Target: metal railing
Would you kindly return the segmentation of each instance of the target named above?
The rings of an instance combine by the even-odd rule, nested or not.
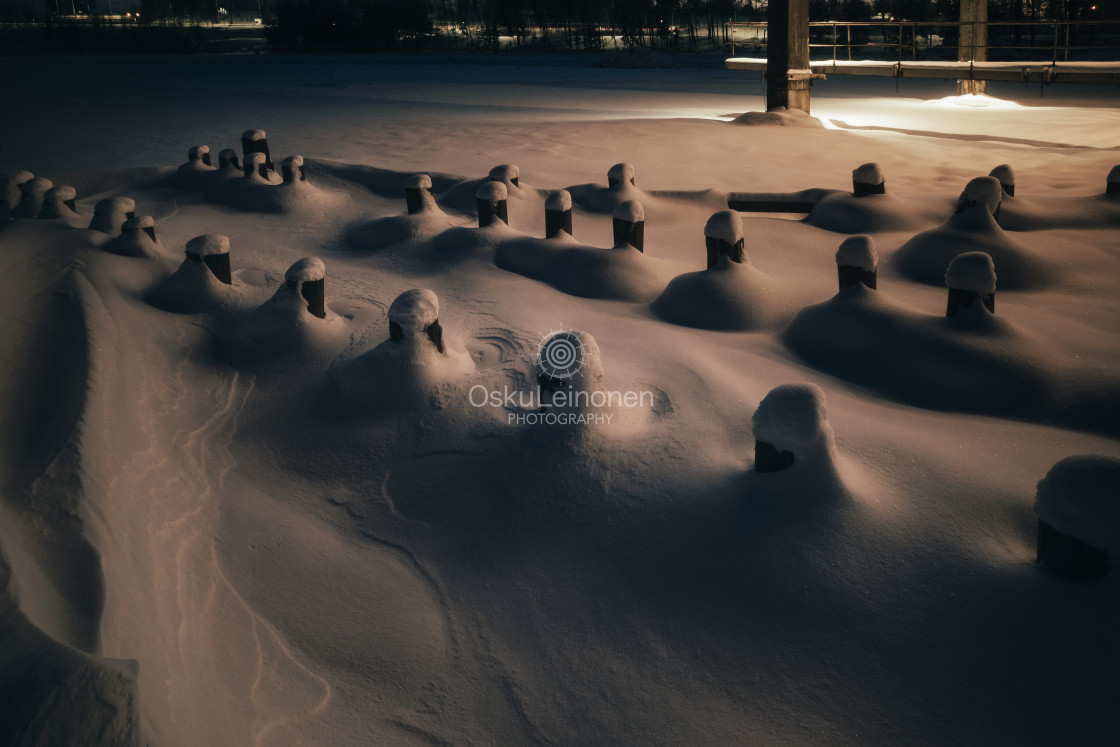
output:
[[[810,22],[810,56],[815,58],[814,51],[828,50],[834,60],[844,55],[849,59],[972,60],[983,59],[994,60],[1047,59],[1056,62],[1087,56],[1110,53],[1106,59],[1120,60],[1120,20],[1072,20],[1068,21],[969,22],[955,21],[828,21]],[[737,48],[765,50],[767,22],[729,22],[731,57],[735,56]],[[985,29],[987,36],[986,44],[960,44],[961,37],[981,38]],[[985,54],[976,55],[981,48]]]

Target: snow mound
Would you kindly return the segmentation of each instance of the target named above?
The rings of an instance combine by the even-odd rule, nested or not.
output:
[[[1055,529],[1109,554],[1114,563],[1120,562],[1120,458],[1097,455],[1077,455],[1068,457],[1055,464],[1038,484],[1034,508],[1040,519]]]
[[[226,235],[206,234],[189,240],[186,245],[186,257],[178,269],[152,292],[148,301],[159,308],[178,313],[196,313],[230,308],[238,304],[241,296],[240,287],[222,282],[208,266],[205,258],[229,255],[230,243]]]
[[[118,196],[100,200],[95,206],[94,214],[88,229],[114,236],[119,235],[121,228],[126,220],[134,215],[136,207],[135,202],[132,198]]]
[[[944,277],[947,288],[974,292],[981,296],[985,296],[994,293],[996,289],[996,277],[995,266],[991,256],[983,252],[968,252],[957,256],[952,260],[947,269]]]
[[[992,169],[988,176],[995,178],[999,181],[1003,192],[1005,196],[1013,196],[1015,189],[1015,177],[1013,169],[1009,164],[1001,164]]]
[[[840,245],[835,256],[837,266],[858,268],[867,272],[876,271],[878,258],[872,237],[864,234],[860,234],[844,240]]]
[[[520,171],[518,166],[513,164],[502,164],[491,169],[488,175],[490,181],[502,183],[507,188],[507,192],[511,194],[515,194],[519,192],[519,183]]]
[[[794,126],[823,128],[824,124],[818,119],[798,109],[790,109],[786,107],[779,107],[763,112],[747,112],[737,116],[730,123],[734,125],[753,126]]]
[[[985,210],[998,217],[1000,207],[1003,197],[1003,189],[1000,180],[992,176],[974,178],[968,183],[958,199],[957,212],[977,208]]]
[[[75,188],[67,185],[53,187],[45,195],[42,209],[39,214],[39,218],[48,219],[64,219],[71,223],[80,218],[74,208],[77,193]]]
[[[460,412],[469,407],[466,374],[475,371],[470,355],[443,323],[438,321],[439,301],[435,293],[428,289],[412,289],[397,296],[388,312],[388,338],[370,350],[336,365],[331,374],[336,403],[340,410],[361,415],[380,416],[406,410],[455,410]]]
[[[156,258],[162,256],[158,240],[154,238],[154,219],[150,216],[138,216],[126,220],[121,229],[120,235],[112,238],[103,245],[104,250],[123,256]]]
[[[21,194],[20,201],[11,212],[11,217],[30,219],[38,218],[43,207],[45,196],[54,186],[51,180],[41,177],[37,177],[24,182],[20,186]]]
[[[892,298],[889,293],[856,284],[841,290],[831,299],[800,311],[781,337],[788,347],[808,364],[824,372],[864,386],[904,404],[940,410],[986,414],[1050,422],[1114,434],[1120,426],[1111,420],[1120,409],[1120,389],[1115,372],[1069,371],[1072,356],[989,312],[979,302],[972,305],[973,312],[950,317],[918,313]]]
[[[781,385],[771,390],[759,404],[752,417],[752,429],[755,439],[768,443],[780,451],[790,452],[799,460],[829,454],[833,445],[833,432],[828,422],[824,391],[814,384],[797,383]]]
[[[725,255],[721,255],[715,264],[707,270],[683,274],[673,279],[653,303],[652,310],[658,317],[675,324],[703,329],[744,331],[771,328],[793,315],[799,301],[796,295],[790,293],[791,285],[759,271],[745,257],[743,262],[733,262]]]
[[[989,255],[1000,269],[1000,285],[1005,290],[1018,290],[1051,287],[1060,279],[1059,264],[1049,257],[1027,247],[1009,236],[998,223],[993,213],[993,205],[998,205],[1002,195],[999,181],[989,176],[972,181],[960,198],[961,209],[940,226],[917,234],[906,241],[891,258],[890,263],[907,278],[931,285],[943,285],[945,268],[958,254],[981,251]]]
[[[920,201],[903,199],[890,193],[856,196],[849,192],[830,191],[818,200],[806,218],[806,222],[814,226],[839,233],[855,234],[915,230],[935,224],[952,210],[948,203],[943,207],[935,200],[924,198]]]
[[[18,206],[22,198],[22,185],[34,179],[34,175],[31,171],[21,170],[6,179],[6,190],[3,196],[4,202],[0,207],[0,217],[8,215]]]
[[[414,174],[406,177],[405,182],[405,187],[413,189],[432,190],[432,178],[427,174]]]

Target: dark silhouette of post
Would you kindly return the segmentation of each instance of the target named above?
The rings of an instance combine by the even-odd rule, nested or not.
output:
[[[987,36],[988,0],[960,0],[960,27],[958,51],[958,60],[970,62],[987,62]],[[981,94],[986,92],[986,81],[969,78],[958,79],[958,95],[973,94]]]
[[[801,110],[809,114],[810,108],[809,13],[807,0],[770,0],[768,15],[766,89],[766,106],[768,110],[781,107]]]

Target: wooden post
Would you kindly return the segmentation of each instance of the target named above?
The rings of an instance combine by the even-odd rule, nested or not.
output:
[[[960,25],[958,53],[958,60],[970,62],[987,62],[987,36],[988,0],[960,0]],[[986,92],[986,80],[962,79],[958,80],[958,95],[973,94],[982,94]]]
[[[766,87],[766,106],[768,110],[782,107],[810,112],[809,43],[809,21],[808,0],[770,0],[768,15]],[[790,71],[798,71],[791,75]]]

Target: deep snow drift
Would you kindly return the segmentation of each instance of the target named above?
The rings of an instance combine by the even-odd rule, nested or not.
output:
[[[761,106],[757,77],[715,70],[623,71],[400,59],[9,60],[0,97],[21,113],[3,121],[0,295],[0,741],[18,744],[480,744],[1099,743],[1113,730],[1113,675],[1119,665],[1117,575],[1071,583],[1035,561],[1039,518],[1107,555],[1116,552],[1120,400],[1120,194],[1108,193],[1120,118],[1113,90],[994,87],[990,99],[946,99],[945,84],[831,80],[814,88],[814,120],[732,119]],[[805,219],[726,211],[729,193],[798,195],[814,204]]]

